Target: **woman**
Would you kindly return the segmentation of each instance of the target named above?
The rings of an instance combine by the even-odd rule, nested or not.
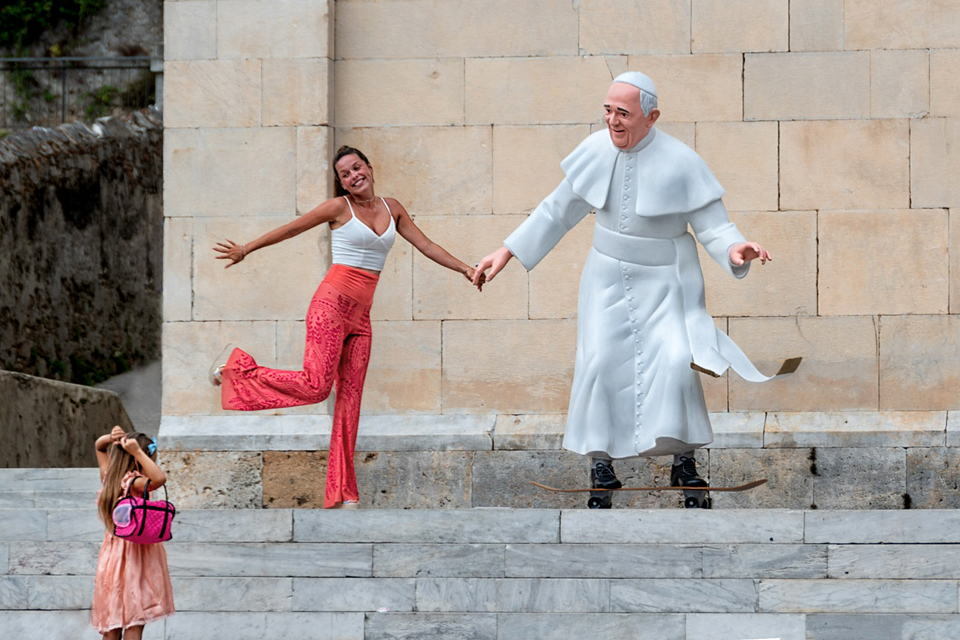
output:
[[[360,506],[353,461],[363,386],[370,355],[371,338],[370,309],[379,275],[397,232],[432,261],[462,274],[471,282],[475,271],[423,235],[398,200],[375,196],[373,169],[363,152],[343,145],[333,157],[336,195],[301,217],[240,246],[229,239],[213,247],[231,267],[253,251],[284,241],[325,222],[331,225],[332,265],[313,298],[306,317],[306,345],[303,371],[282,371],[259,366],[249,354],[234,348],[226,363],[215,368],[210,381],[220,386],[223,409],[247,411],[279,408],[318,403],[327,398],[335,381],[337,385],[324,506],[330,508]]]

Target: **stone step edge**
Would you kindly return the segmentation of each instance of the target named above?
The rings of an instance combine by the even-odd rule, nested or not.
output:
[[[707,510],[578,510],[479,508],[448,510],[363,509],[354,511],[303,509],[231,510],[185,510],[178,513],[174,534],[179,542],[304,542],[370,544],[381,543],[420,544],[865,544],[960,544],[960,510],[847,511],[755,509]],[[69,510],[0,510],[0,542],[96,542],[102,540],[104,528],[93,508]]]
[[[868,411],[864,412],[736,412],[710,413],[715,439],[709,448],[889,447],[929,447],[960,446],[960,411]],[[561,450],[565,416],[560,414],[507,415],[435,414],[390,414],[362,416],[356,447],[358,452],[467,450],[472,451]],[[332,419],[330,415],[279,415],[244,414],[240,415],[164,416],[161,421],[160,446],[175,451],[213,451],[324,450],[328,448]]]

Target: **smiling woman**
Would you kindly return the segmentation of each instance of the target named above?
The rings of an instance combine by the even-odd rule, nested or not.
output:
[[[336,382],[336,395],[326,482],[325,508],[360,506],[353,459],[363,387],[370,355],[371,339],[370,311],[379,274],[398,233],[431,260],[472,280],[475,271],[427,238],[396,199],[376,196],[373,166],[360,150],[344,146],[333,157],[336,197],[326,201],[304,215],[243,245],[227,239],[214,247],[219,259],[228,260],[227,269],[245,259],[252,252],[280,242],[326,222],[331,227],[332,266],[311,300],[306,319],[307,333],[303,370],[285,371],[258,366],[252,356],[239,349],[233,349],[225,363],[216,362],[210,382],[221,387],[221,401],[223,409],[245,411],[264,410],[319,403],[328,397]]]

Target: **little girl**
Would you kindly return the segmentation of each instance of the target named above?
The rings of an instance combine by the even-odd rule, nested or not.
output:
[[[136,431],[125,434],[121,427],[115,426],[111,432],[97,439],[96,450],[102,484],[98,497],[99,514],[106,527],[105,536],[99,553],[91,618],[92,624],[107,640],[141,640],[144,625],[174,614],[173,594],[163,544],[137,544],[114,536],[113,511],[119,499],[128,492],[141,497],[149,479],[149,492],[165,484],[166,477],[155,461],[156,441]]]

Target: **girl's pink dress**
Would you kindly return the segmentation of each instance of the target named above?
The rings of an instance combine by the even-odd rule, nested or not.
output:
[[[113,535],[112,531],[106,531],[99,555],[95,581],[95,589],[91,615],[92,625],[102,634],[114,629],[143,625],[169,616],[174,613],[173,593],[167,565],[167,558],[163,544],[140,544],[129,542]],[[140,473],[132,470],[123,477],[122,484],[124,493]]]

